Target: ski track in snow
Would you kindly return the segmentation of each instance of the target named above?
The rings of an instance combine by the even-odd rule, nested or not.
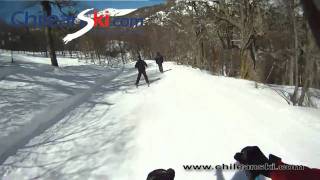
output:
[[[11,155],[15,154],[17,150],[22,147],[31,139],[36,136],[40,134],[47,129],[57,122],[73,109],[79,105],[89,97],[94,91],[105,83],[107,83],[119,75],[121,72],[120,70],[113,75],[105,77],[98,79],[94,86],[83,92],[61,101],[46,108],[38,114],[37,114],[31,119],[29,123],[26,124],[19,129],[19,133],[10,134],[7,136],[0,138],[0,165]]]
[[[259,145],[266,155],[272,153],[281,157],[286,162],[294,164],[302,164],[314,167],[320,167],[319,141],[320,133],[320,113],[318,109],[305,108],[289,106],[279,95],[270,89],[261,87],[256,89],[253,82],[209,75],[205,72],[188,67],[165,63],[164,68],[173,70],[160,75],[153,62],[149,61],[148,75],[151,80],[161,79],[154,82],[150,87],[142,86],[137,89],[133,84],[136,77],[136,70],[132,68],[134,64],[129,64],[118,77],[107,79],[101,78],[95,86],[84,92],[49,107],[43,112],[36,116],[34,121],[42,121],[44,117],[53,120],[45,128],[41,127],[29,142],[25,141],[19,147],[15,147],[16,153],[8,158],[0,167],[0,173],[4,180],[50,179],[69,180],[83,179],[96,180],[137,180],[146,179],[147,173],[156,168],[175,168],[177,180],[204,180],[221,179],[244,180],[242,172],[228,171],[220,172],[208,171],[190,172],[183,170],[182,165],[194,164],[213,165],[234,163],[233,155],[246,145]],[[141,84],[145,79],[141,78]]]

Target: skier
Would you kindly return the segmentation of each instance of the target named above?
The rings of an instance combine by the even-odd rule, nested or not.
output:
[[[141,73],[143,75],[145,80],[149,87],[150,84],[149,83],[148,77],[146,73],[146,69],[147,65],[145,61],[141,59],[141,58],[140,54],[138,57],[138,61],[136,62],[135,67],[136,68],[138,69],[138,74],[137,79],[135,84],[138,88],[138,85],[141,77]]]
[[[147,180],[174,180],[175,175],[175,171],[172,169],[170,168],[166,170],[162,169],[157,169],[153,171],[148,174]]]
[[[273,180],[320,180],[320,169],[311,169],[305,166],[303,170],[251,170],[246,172],[247,177],[248,175],[249,180],[254,180],[257,176],[262,175],[263,175],[272,179]],[[235,154],[234,158],[241,164],[246,165],[261,165],[270,164],[268,165],[275,164],[276,169],[278,166],[282,165],[287,165],[282,162],[280,158],[276,156],[271,154],[269,155],[269,159],[265,156],[257,146],[249,146],[244,148],[243,148],[241,152]]]
[[[163,72],[163,68],[162,64],[164,60],[163,61],[163,57],[158,51],[157,54],[155,58],[157,65],[158,63],[159,70],[162,74]]]

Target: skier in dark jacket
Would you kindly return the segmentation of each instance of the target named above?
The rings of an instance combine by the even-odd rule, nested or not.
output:
[[[155,170],[149,173],[147,179],[148,180],[174,180],[175,175],[175,171],[173,169],[169,168],[168,170],[160,169]]]
[[[158,63],[159,70],[162,74],[163,72],[163,68],[162,64],[164,60],[163,56],[158,52],[157,53],[157,54],[155,58],[157,65]]]
[[[255,170],[247,171],[246,174],[248,176],[249,180],[254,180],[257,176],[262,175],[263,175],[272,179],[273,180],[320,180],[320,169],[311,169],[307,167],[301,166],[304,170],[280,170],[282,169],[276,170]],[[241,164],[246,165],[263,165],[267,164],[272,165],[272,164],[276,165],[273,167],[278,168],[284,165],[289,165],[283,163],[280,158],[276,156],[271,154],[269,155],[269,159],[265,156],[257,146],[250,146],[243,148],[241,152],[235,154],[234,158]]]
[[[149,82],[148,77],[146,73],[146,71],[147,63],[141,59],[141,58],[140,54],[138,57],[138,61],[136,62],[135,67],[136,68],[138,69],[138,74],[137,79],[135,84],[136,84],[137,87],[138,85],[141,77],[141,73],[143,75],[145,80],[149,87]]]

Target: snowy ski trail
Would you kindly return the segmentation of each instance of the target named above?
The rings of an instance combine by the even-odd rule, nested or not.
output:
[[[0,165],[11,155],[15,154],[17,150],[22,147],[34,137],[40,134],[44,131],[49,128],[56,123],[74,108],[81,104],[84,101],[91,96],[92,93],[97,90],[97,88],[119,76],[123,69],[122,69],[110,76],[110,73],[107,77],[102,77],[95,82],[94,86],[91,87],[83,92],[80,93],[59,102],[51,105],[38,114],[35,115],[30,121],[30,122],[21,127],[19,133],[11,134],[4,137],[0,137]]]
[[[175,65],[174,63],[164,63],[164,69],[173,69],[163,74],[159,73],[154,62],[149,61],[148,75],[150,80],[157,80],[148,87],[143,85],[137,89],[133,84],[137,75],[132,63],[126,66],[119,76],[94,88],[82,101],[61,116],[59,121],[18,149],[16,153],[8,158],[0,168],[0,175],[5,180],[27,180],[31,179],[60,180],[137,180],[146,179],[147,173],[156,168],[175,168],[177,180],[202,180],[223,179],[244,180],[243,174],[233,171],[185,171],[182,165],[213,165],[234,163],[233,155],[247,145],[258,145],[267,154],[272,153],[281,157],[286,162],[294,164],[302,164],[312,167],[320,167],[319,141],[320,133],[320,111],[316,109],[289,106],[285,100],[272,90],[264,87],[254,88],[254,83],[249,81],[213,76],[202,71],[188,67]],[[145,83],[142,77],[140,84]]]

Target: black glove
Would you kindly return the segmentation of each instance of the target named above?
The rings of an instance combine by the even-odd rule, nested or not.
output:
[[[237,153],[234,155],[234,159],[238,161],[240,163],[244,165],[261,165],[270,164],[269,160],[261,151],[258,146],[247,146],[240,151],[242,152]],[[263,176],[269,177],[270,171],[268,170],[249,170],[245,172],[247,173],[246,174],[250,180],[255,178],[260,175],[265,175]]]
[[[166,170],[162,169],[157,169],[153,171],[148,174],[147,180],[174,180],[175,175],[175,171],[174,170],[170,168],[171,169]]]

